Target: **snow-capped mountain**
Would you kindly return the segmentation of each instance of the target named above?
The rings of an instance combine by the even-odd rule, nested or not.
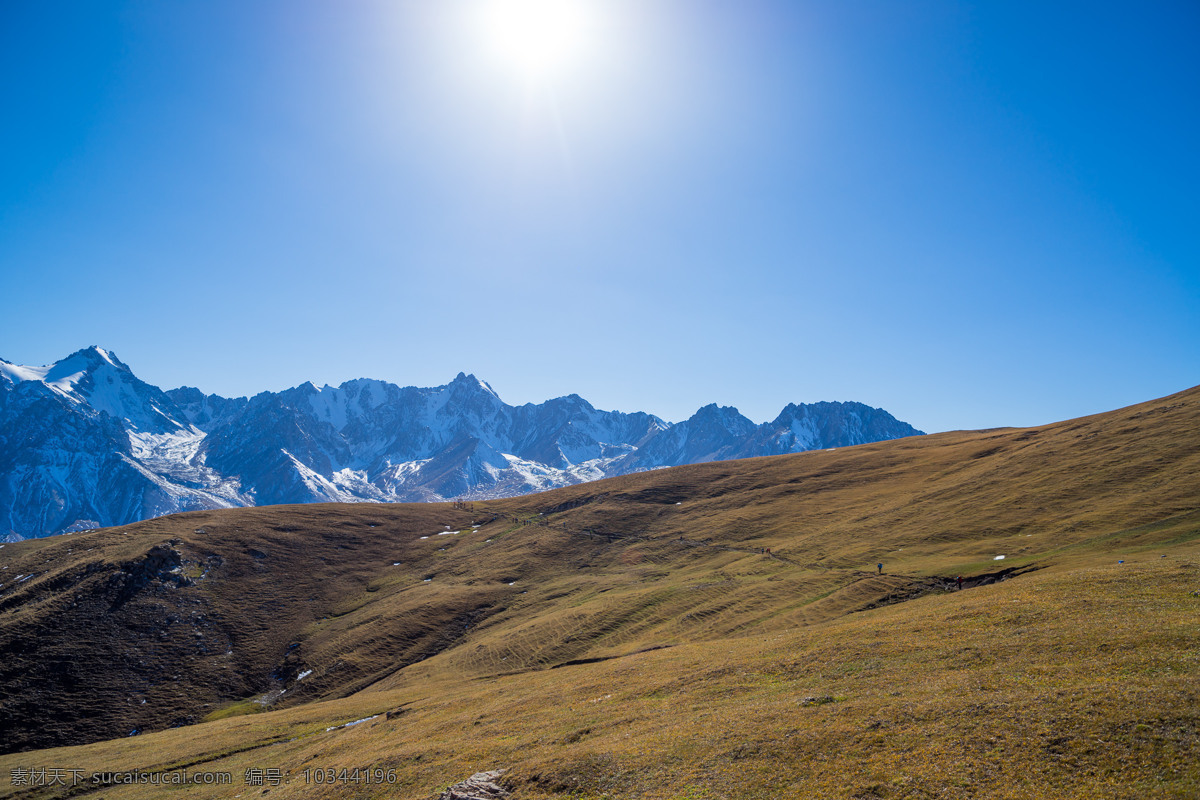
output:
[[[601,411],[576,394],[516,407],[504,403],[486,382],[461,373],[447,385],[430,388],[405,387],[366,378],[319,388],[311,383],[250,398],[225,398],[184,387],[165,392],[138,379],[113,353],[93,346],[46,367],[27,367],[0,360],[0,537],[21,538],[124,523],[181,510],[284,503],[432,501],[510,496],[636,471],[690,463],[843,446],[921,434],[883,411],[857,403],[789,404],[775,421],[757,425],[730,407],[706,406],[685,422],[670,424],[650,414]]]
[[[206,434],[192,425],[164,392],[139,380],[115,355],[94,346],[46,367],[25,367],[0,360],[0,535],[32,537],[81,528],[118,524],[181,510],[246,505],[246,500],[234,483],[205,467],[198,453]]]

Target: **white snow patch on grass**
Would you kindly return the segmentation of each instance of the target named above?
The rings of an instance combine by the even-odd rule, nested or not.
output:
[[[361,719],[341,725],[326,728],[326,732],[351,727],[374,719],[382,715],[377,714],[372,716]]]

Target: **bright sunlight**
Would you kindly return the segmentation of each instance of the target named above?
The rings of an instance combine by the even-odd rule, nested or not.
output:
[[[524,80],[543,84],[557,82],[578,63],[589,48],[589,34],[593,25],[592,10],[584,0],[485,0],[482,9],[481,21],[485,41],[494,56],[505,68],[510,69]]]

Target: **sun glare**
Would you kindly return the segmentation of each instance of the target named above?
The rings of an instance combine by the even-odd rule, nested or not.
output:
[[[486,42],[499,63],[527,80],[543,83],[556,81],[578,63],[588,45],[589,11],[583,0],[487,0],[481,21]]]

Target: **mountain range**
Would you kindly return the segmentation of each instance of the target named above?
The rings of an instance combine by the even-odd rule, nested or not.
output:
[[[13,540],[122,524],[179,511],[312,502],[398,502],[487,499],[520,495],[612,476],[686,464],[834,448],[922,434],[881,409],[854,402],[789,403],[774,421],[756,425],[733,408],[709,404],[675,425],[645,412],[600,411],[575,393],[539,404],[507,405],[485,381],[463,373],[444,386],[418,389],[367,378],[319,388],[310,382],[279,392],[263,392],[251,398],[227,398],[186,387],[164,391],[143,381],[113,353],[93,345],[48,366],[29,367],[0,360],[0,537]]]

